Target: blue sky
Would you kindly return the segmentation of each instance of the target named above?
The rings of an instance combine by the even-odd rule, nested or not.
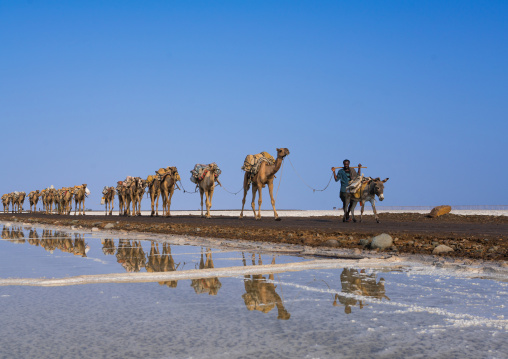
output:
[[[114,184],[128,175],[145,177],[160,167],[178,166],[186,190],[192,188],[188,173],[196,163],[217,162],[223,171],[221,182],[234,193],[242,187],[243,173],[240,168],[246,155],[266,151],[274,154],[277,147],[289,147],[291,161],[307,183],[321,189],[328,183],[333,165],[340,165],[344,157],[368,167],[366,175],[390,179],[386,184],[384,206],[474,205],[507,205],[508,193],[489,183],[506,183],[508,70],[508,1],[142,1],[0,1],[0,118],[2,125],[2,172],[0,188],[1,193],[87,183],[92,192],[86,207],[99,209],[101,187]],[[323,193],[314,193],[301,182],[287,161],[282,169],[282,182],[277,202],[278,209],[330,209],[338,204],[339,185],[334,183]],[[214,209],[240,208],[242,198],[217,189],[214,200]],[[175,192],[172,209],[197,209],[199,196]],[[270,209],[268,192],[265,188],[263,208]]]

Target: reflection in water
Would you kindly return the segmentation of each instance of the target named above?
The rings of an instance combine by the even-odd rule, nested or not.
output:
[[[28,243],[35,246],[39,246],[40,244],[39,236],[37,231],[33,229],[30,229]]]
[[[101,239],[101,242],[103,246],[102,250],[105,255],[114,255],[115,253],[116,248],[113,239]]]
[[[78,256],[86,257],[90,247],[85,241],[83,234],[74,234],[74,241],[72,235],[66,232],[55,231],[44,229],[42,232],[42,237],[40,238],[36,230],[30,230],[29,237],[29,243],[33,245],[40,246],[50,253],[53,253],[55,249],[59,249],[60,251]]]
[[[276,305],[278,312],[278,319],[286,320],[290,318],[290,313],[286,310],[280,297],[276,292],[276,287],[273,283],[274,279],[274,274],[269,274],[268,278],[270,282],[267,282],[265,277],[261,275],[244,276],[244,282],[246,293],[242,295],[242,297],[248,310],[256,310],[265,313],[269,313]],[[261,255],[258,256],[258,265],[262,265]],[[244,267],[247,265],[244,254],[242,253]],[[255,265],[255,253],[252,256],[252,265]],[[272,264],[275,264],[275,257],[273,255]]]
[[[147,272],[161,272],[176,271],[180,263],[176,266],[171,253],[171,249],[169,243],[162,243],[163,251],[161,256],[159,249],[159,244],[152,241],[151,243],[151,247],[146,264],[146,268]],[[165,281],[157,282],[161,285],[165,285],[171,288],[176,288],[178,281],[176,280],[171,280],[169,281]]]
[[[26,242],[25,237],[23,231],[20,227],[14,228],[16,227],[11,227],[10,231],[9,228],[5,226],[4,225],[2,232],[2,239],[6,239],[10,242],[18,244],[21,244]]]
[[[212,278],[207,278],[193,279],[191,285],[194,289],[197,294],[207,293],[210,295],[217,295],[218,291],[221,287],[221,283],[217,276]],[[201,257],[199,267],[199,269],[210,269],[214,268],[212,256],[212,252],[210,248],[206,249],[206,262],[204,261],[203,252],[203,248],[201,248]]]
[[[125,239],[119,239],[119,242],[116,256],[118,262],[124,267],[127,272],[139,272],[141,268],[145,267],[145,254],[143,249],[139,241],[133,241],[131,246],[131,240]]]
[[[381,300],[384,298],[391,300],[385,294],[385,282],[384,278],[380,278],[379,282],[376,282],[376,275],[375,273],[368,275],[362,269],[359,273],[357,269],[345,268],[341,274],[342,293],[354,294],[362,296],[373,297]],[[365,304],[361,300],[338,294],[336,294],[333,306],[337,306],[341,304],[345,306],[345,314],[351,314],[351,307],[357,305],[362,309]]]

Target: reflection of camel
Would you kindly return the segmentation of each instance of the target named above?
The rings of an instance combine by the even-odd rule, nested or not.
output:
[[[145,254],[141,245],[139,241],[133,241],[131,246],[130,240],[124,239],[119,239],[119,242],[116,255],[118,263],[119,263],[124,267],[127,272],[139,272],[143,266],[145,268]]]
[[[86,252],[88,252],[89,246],[87,246],[84,240],[84,236],[81,234],[75,234],[74,244],[73,251],[74,255],[80,255],[83,257],[87,257]]]
[[[275,208],[275,200],[273,196],[273,182],[275,175],[281,167],[283,158],[289,154],[289,150],[286,148],[277,148],[277,157],[274,164],[270,165],[266,162],[262,162],[259,166],[258,172],[256,174],[252,179],[252,199],[251,206],[254,213],[254,217],[258,220],[262,219],[260,211],[262,202],[262,189],[268,183],[269,194],[271,199],[271,203],[274,211],[275,220],[280,220]],[[243,218],[243,212],[247,194],[250,186],[249,179],[250,174],[247,171],[244,176],[244,181],[243,186],[244,194],[242,202],[242,210],[239,218]],[[259,192],[258,207],[258,212],[256,216],[255,205],[256,192]]]
[[[175,266],[175,263],[172,256],[171,251],[170,245],[167,243],[163,243],[163,249],[162,256],[159,252],[159,248],[158,243],[152,242],[151,247],[150,254],[148,255],[148,259],[146,263],[146,268],[147,272],[165,272],[174,271],[178,268],[179,264]],[[171,280],[169,281],[162,281],[158,283],[161,285],[165,285],[171,288],[176,288],[178,281],[176,280]]]
[[[362,296],[373,297],[381,300],[384,298],[391,300],[385,294],[385,282],[384,278],[380,278],[379,282],[376,282],[376,274],[374,273],[369,275],[365,274],[365,270],[358,271],[357,269],[345,268],[341,274],[342,293],[354,294]],[[336,294],[333,304],[334,306],[338,306],[337,300],[338,301],[345,306],[345,314],[351,314],[351,307],[358,304],[361,310],[365,304],[360,300],[346,296]]]
[[[218,291],[221,287],[221,283],[217,276],[212,278],[207,278],[193,279],[191,285],[194,289],[197,294],[207,293],[210,295],[217,295]],[[204,261],[203,252],[203,248],[201,248],[201,258],[199,266],[199,269],[210,269],[214,268],[211,249],[209,247],[206,251],[206,262]]]
[[[105,255],[114,255],[115,253],[116,248],[115,247],[114,240],[112,239],[101,239],[101,242],[103,246],[102,250]]]
[[[30,229],[28,242],[29,242],[30,245],[39,246],[40,244],[39,236],[37,231],[33,229]]]
[[[18,228],[11,227],[10,231],[9,228],[5,226],[4,225],[2,232],[2,237],[3,239],[7,239],[9,242],[17,244],[21,244],[26,242],[24,234],[22,228],[18,227]]]
[[[278,319],[287,320],[290,318],[290,313],[286,310],[280,297],[276,292],[276,287],[273,283],[274,277],[273,273],[268,276],[269,281],[268,283],[263,275],[244,275],[244,282],[246,293],[242,295],[242,297],[248,310],[256,310],[265,313],[269,313],[276,305],[278,312]],[[258,265],[262,265],[261,255],[258,256]],[[246,260],[244,254],[242,253],[244,267],[246,265]],[[252,258],[252,265],[255,265],[255,256],[253,253]],[[275,255],[272,260],[272,264],[275,264]]]

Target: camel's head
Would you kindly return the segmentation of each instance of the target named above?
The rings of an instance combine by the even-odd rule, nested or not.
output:
[[[279,157],[283,158],[291,153],[289,151],[287,148],[278,148],[276,149],[277,153],[277,157]]]
[[[171,172],[171,175],[173,178],[175,182],[180,181],[181,181],[181,178],[176,167],[174,166],[172,167],[168,167],[167,170],[168,168]]]

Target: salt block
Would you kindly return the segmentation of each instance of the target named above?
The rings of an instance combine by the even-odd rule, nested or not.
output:
[[[442,205],[440,206],[434,207],[431,211],[428,216],[432,218],[435,218],[442,215],[449,213],[451,210],[451,206],[447,205]]]

